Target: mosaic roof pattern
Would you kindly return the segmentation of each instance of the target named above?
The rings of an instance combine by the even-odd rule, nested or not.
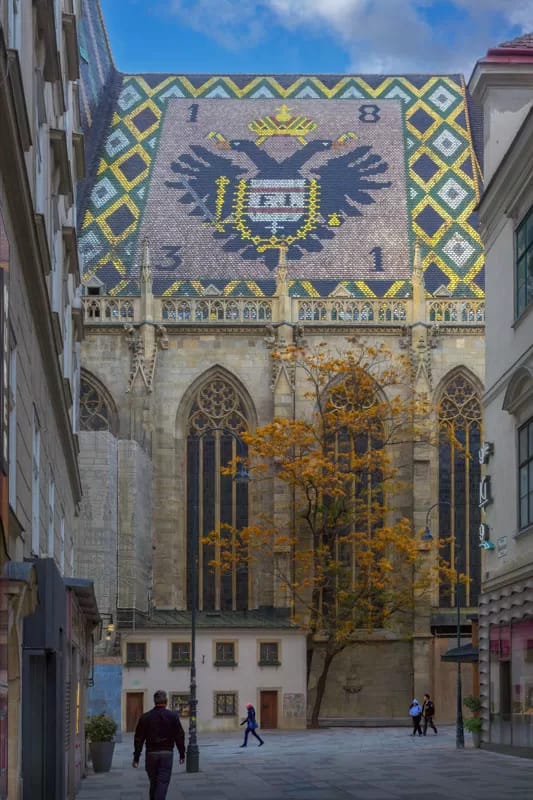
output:
[[[410,292],[409,276],[415,238],[420,241],[428,292],[445,285],[454,296],[477,297],[483,296],[483,252],[475,212],[480,190],[480,173],[474,146],[464,82],[460,76],[211,77],[152,75],[123,76],[108,128],[102,137],[82,219],[80,242],[86,278],[95,274],[112,294],[138,294],[139,249],[144,235],[151,243],[156,295],[199,295],[211,284],[226,294],[272,294],[279,246],[286,246],[291,292],[302,296],[327,296],[341,284],[355,296],[381,297],[404,296]]]

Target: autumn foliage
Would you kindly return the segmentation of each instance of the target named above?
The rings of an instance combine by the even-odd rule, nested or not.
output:
[[[428,411],[412,397],[410,363],[381,346],[369,346],[358,339],[350,339],[343,350],[335,353],[325,344],[311,351],[292,347],[277,355],[299,386],[299,397],[304,399],[293,418],[278,418],[243,437],[248,447],[250,471],[255,482],[267,481],[276,493],[278,507],[256,517],[246,529],[214,531],[210,538],[217,541],[220,558],[217,568],[232,570],[241,560],[260,569],[263,574],[271,570],[280,592],[285,592],[295,622],[309,634],[309,668],[319,672],[310,724],[316,725],[331,663],[340,652],[371,631],[405,623],[416,599],[436,581],[432,567],[419,570],[419,535],[414,533],[411,519],[403,518],[398,509],[398,498],[409,489],[413,443],[418,436],[418,421]],[[318,666],[311,663],[320,647]]]

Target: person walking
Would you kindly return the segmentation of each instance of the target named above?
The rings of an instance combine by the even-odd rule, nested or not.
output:
[[[146,746],[145,767],[150,783],[149,800],[165,800],[171,778],[174,746],[179,750],[179,763],[183,764],[185,760],[185,736],[177,713],[167,709],[168,698],[166,692],[160,689],[154,693],[154,708],[141,716],[137,724],[134,737],[134,750],[132,766],[137,769],[144,744]]]
[[[250,703],[246,704],[247,715],[240,725],[244,725],[246,722],[246,728],[244,734],[244,743],[239,747],[246,747],[249,733],[251,733],[255,738],[259,740],[259,747],[264,744],[264,740],[255,732],[258,727],[258,724],[256,720],[256,714],[254,706]]]
[[[409,715],[411,716],[413,727],[413,731],[412,735],[414,736],[418,733],[422,737],[422,731],[420,725],[422,714],[422,709],[416,698],[414,698],[409,708]]]
[[[435,734],[439,733],[433,721],[433,717],[435,712],[435,707],[430,697],[430,693],[425,693],[422,707],[423,729],[423,735],[425,736],[427,733],[428,724],[432,728]]]

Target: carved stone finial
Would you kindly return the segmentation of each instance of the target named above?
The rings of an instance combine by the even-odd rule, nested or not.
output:
[[[278,296],[287,293],[287,275],[288,277],[286,256],[287,250],[287,245],[283,242],[279,248],[279,259],[277,267],[276,280],[276,293]]]
[[[152,274],[149,244],[148,239],[144,239],[142,243],[141,271],[140,276],[141,284],[150,285],[151,288],[152,278]]]

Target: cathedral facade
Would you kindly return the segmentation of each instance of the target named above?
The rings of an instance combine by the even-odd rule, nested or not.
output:
[[[483,253],[475,212],[480,190],[478,121],[461,76],[236,76],[122,75],[114,67],[97,2],[85,4],[81,99],[88,153],[88,177],[82,189],[78,233],[84,273],[85,338],[82,347],[80,454],[84,494],[78,571],[92,577],[109,634],[97,661],[94,702],[110,706],[128,730],[157,687],[170,691],[175,707],[187,708],[192,591],[198,611],[199,726],[215,729],[235,727],[244,702],[255,702],[271,727],[302,727],[316,686],[313,669],[307,682],[305,636],[291,625],[287,596],[266,568],[217,574],[201,536],[225,522],[240,527],[266,512],[288,528],[294,523],[294,508],[274,485],[237,484],[220,475],[220,467],[243,454],[241,434],[281,417],[298,416],[306,407],[305,389],[275,356],[293,343],[309,350],[322,342],[339,351],[354,334],[411,360],[412,394],[428,400],[434,410],[425,423],[434,441],[441,427],[452,427],[455,436],[439,446],[412,444],[408,454],[408,489],[396,503],[419,534],[428,520],[434,533],[450,540],[448,555],[472,580],[461,594],[461,631],[468,643],[480,580],[478,484],[484,335]],[[429,598],[415,606],[406,630],[382,629],[347,649],[334,664],[323,703],[322,717],[394,720],[405,717],[410,697],[429,690],[439,698],[441,721],[454,706],[453,666],[440,661],[456,629],[451,597],[436,584]],[[191,575],[191,558],[197,548],[199,570]]]

